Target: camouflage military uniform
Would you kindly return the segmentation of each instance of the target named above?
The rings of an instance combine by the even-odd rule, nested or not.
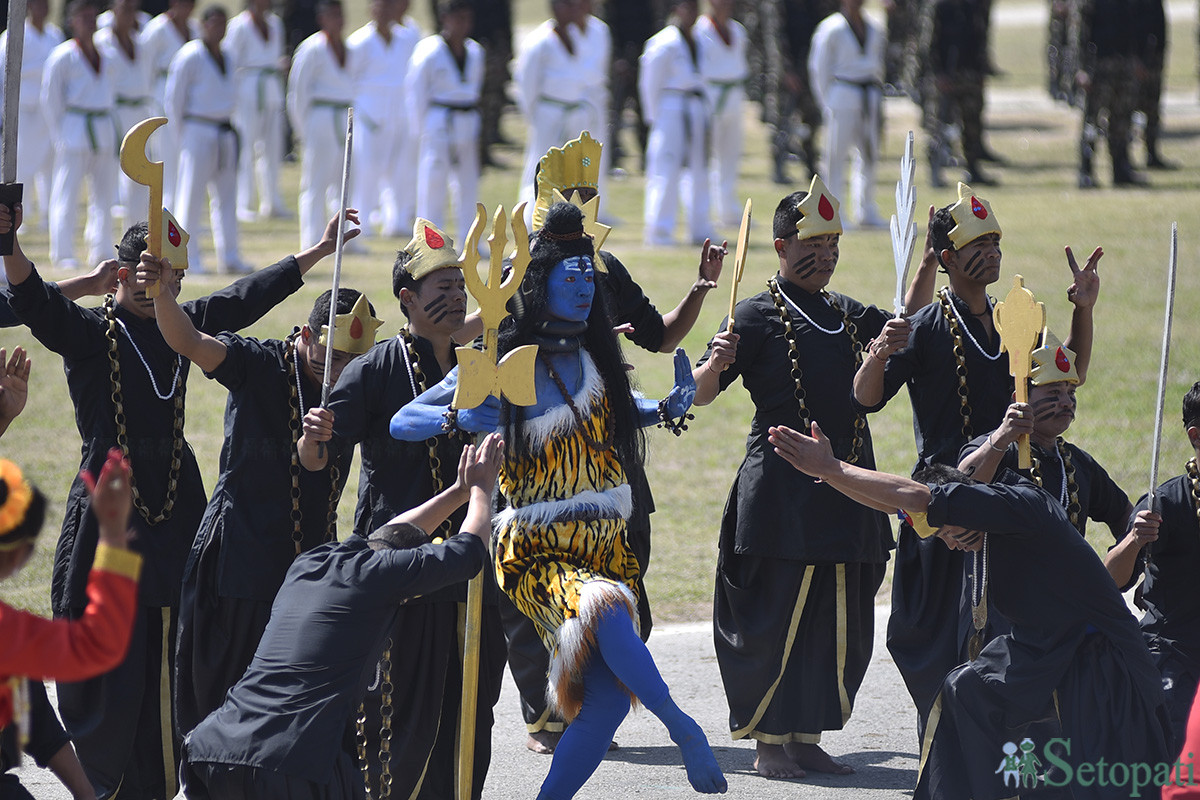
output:
[[[819,22],[838,8],[836,0],[763,0],[752,4],[756,12],[742,17],[752,41],[751,54],[756,58],[761,54],[764,79],[762,85],[763,117],[770,131],[775,183],[789,184],[785,168],[786,159],[792,152],[802,157],[810,173],[815,173],[817,160],[815,140],[823,115],[812,94],[807,69],[808,53],[813,31]],[[751,62],[752,74],[757,64]]]
[[[942,169],[951,163],[951,148],[955,139],[961,138],[962,156],[965,162],[968,182],[987,185],[994,182],[981,171],[979,164],[985,159],[982,118],[985,80],[989,69],[986,44],[986,29],[978,23],[980,0],[929,0],[923,4],[919,32],[919,52],[926,54],[927,61],[921,73],[923,122],[929,135],[928,152],[932,184],[939,187],[945,185]]]
[[[1079,184],[1082,189],[1095,186],[1092,170],[1095,146],[1102,130],[1106,132],[1115,186],[1145,183],[1144,178],[1132,170],[1129,158],[1131,119],[1137,90],[1138,50],[1138,25],[1134,0],[1072,0],[1070,15],[1070,40],[1079,72],[1083,77],[1083,119],[1081,128]]]
[[[1074,74],[1075,69],[1068,59],[1068,0],[1049,0],[1049,11],[1047,55],[1047,68],[1048,92],[1053,99],[1073,103],[1075,83]]]
[[[626,108],[631,106],[636,118],[635,135],[639,149],[641,170],[645,171],[645,156],[648,137],[648,127],[644,120],[638,90],[639,59],[649,38],[663,27],[666,17],[663,0],[605,0],[603,13],[596,14],[608,24],[612,37],[612,56],[610,66],[610,107],[608,139],[605,144],[609,151],[612,167],[618,167],[625,154],[620,138]]]
[[[500,130],[501,115],[508,100],[506,90],[509,80],[509,66],[513,53],[511,0],[474,0],[474,25],[470,36],[483,46],[485,53],[485,71],[479,106],[480,114],[481,164],[488,165],[493,163],[490,154],[490,146],[502,141]]]
[[[1162,159],[1158,144],[1161,128],[1161,103],[1167,35],[1167,24],[1163,0],[1135,0],[1135,15],[1139,25],[1138,42],[1138,55],[1140,63],[1138,89],[1134,109],[1145,114],[1145,128],[1144,135],[1148,167],[1159,168],[1170,168],[1174,166]]]
[[[916,101],[918,87],[913,79],[918,58],[918,27],[920,0],[891,0],[890,4],[886,2],[888,42],[885,65],[885,82],[896,90],[909,94]]]

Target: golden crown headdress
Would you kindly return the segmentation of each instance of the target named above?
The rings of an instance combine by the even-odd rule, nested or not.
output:
[[[568,202],[580,208],[584,215],[584,228],[593,238],[598,252],[612,228],[597,222],[599,198],[595,197],[584,204],[572,190],[583,188],[598,189],[602,144],[593,138],[588,131],[583,131],[578,138],[568,142],[561,148],[552,148],[540,159],[537,180],[537,195],[533,215],[533,230],[539,230],[543,227],[549,207],[558,202]],[[597,269],[601,268],[601,261],[597,258]]]
[[[403,249],[411,256],[406,267],[414,280],[418,280],[435,271],[448,268],[462,269],[462,265],[453,245],[453,240],[430,221],[418,217],[414,223],[413,236]]]
[[[1001,229],[988,201],[978,197],[968,185],[961,182],[958,185],[958,200],[949,210],[956,226],[950,230],[948,236],[955,249],[959,249],[980,237],[989,234],[1003,235]]]
[[[371,312],[369,302],[365,294],[360,294],[350,313],[335,315],[335,327],[333,339],[334,350],[360,355],[366,353],[374,344],[377,329],[382,325],[382,320],[376,319]],[[328,346],[328,325],[322,325],[318,340],[321,345]]]
[[[839,213],[840,203],[831,193],[818,175],[814,175],[805,199],[799,203],[798,208],[803,215],[796,225],[799,239],[805,239],[828,234],[841,234],[843,230]]]
[[[1076,366],[1076,353],[1065,347],[1054,333],[1044,327],[1041,339],[1041,345],[1031,353],[1031,368],[1029,376],[1030,383],[1034,386],[1040,386],[1052,383],[1065,381],[1078,385],[1080,381]]]

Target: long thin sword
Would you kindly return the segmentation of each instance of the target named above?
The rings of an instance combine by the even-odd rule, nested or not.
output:
[[[347,207],[353,142],[353,128],[354,108],[347,108],[347,125],[337,233],[331,298],[327,330],[324,372],[322,386],[321,407],[326,409],[331,388],[330,376],[332,369],[335,330],[340,282],[340,277],[345,237],[345,216]]]
[[[1148,509],[1153,512],[1158,512],[1158,499],[1157,492],[1164,404],[1169,361],[1169,356],[1177,267],[1178,243],[1177,222],[1172,222],[1171,239],[1168,267],[1168,276],[1163,338],[1159,374],[1151,465],[1150,484],[1148,496]],[[1153,542],[1146,546],[1144,577],[1148,578],[1153,562]]]
[[[27,0],[9,0],[5,69],[2,141],[0,147],[0,203],[8,207],[10,213],[15,213],[15,205],[22,202],[23,186],[16,182],[17,162],[17,137],[19,121],[19,99],[22,70]],[[0,236],[0,255],[12,255],[15,239],[15,230]]]
[[[917,227],[915,220],[916,193],[914,180],[915,176],[915,161],[913,153],[914,141],[913,131],[909,131],[900,167],[900,178],[896,186],[896,203],[897,213],[891,217],[890,228],[897,279],[894,303],[894,315],[901,318],[905,313],[906,280],[915,246]]]

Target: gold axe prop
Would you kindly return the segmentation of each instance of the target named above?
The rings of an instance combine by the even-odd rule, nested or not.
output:
[[[732,332],[734,325],[734,314],[737,298],[739,285],[743,275],[748,252],[748,242],[751,225],[752,209],[752,199],[748,198],[745,205],[736,245],[734,264],[734,269],[728,313],[727,332]]]
[[[1001,348],[1008,353],[1010,372],[1013,377],[1016,401],[1020,403],[1028,403],[1029,396],[1028,383],[1031,367],[1031,355],[1037,344],[1038,337],[1045,326],[1045,308],[1024,285],[1024,278],[1017,274],[1013,280],[1013,285],[1004,301],[996,303],[993,313],[994,326],[1001,337]],[[1018,466],[1022,469],[1029,469],[1031,465],[1029,437],[1026,433],[1018,438]]]
[[[484,329],[482,351],[466,347],[456,348],[459,373],[452,409],[475,408],[491,396],[524,406],[536,403],[535,368],[538,346],[527,345],[515,349],[498,360],[498,330],[508,313],[506,303],[517,291],[531,259],[523,203],[514,210],[511,223],[516,247],[508,277],[503,278],[503,259],[509,222],[503,205],[496,209],[489,238],[490,255],[487,281],[480,280],[478,244],[486,217],[485,207],[479,203],[462,255],[462,269],[467,289],[478,304]],[[463,648],[463,678],[458,747],[457,796],[459,800],[471,800],[472,792],[476,711],[478,699],[478,679],[483,572],[469,580]]]
[[[148,229],[146,243],[148,252],[157,258],[163,257],[163,230],[166,226],[167,239],[172,249],[171,267],[175,269],[187,269],[186,246],[190,237],[163,206],[163,162],[152,162],[147,155],[147,146],[149,138],[156,130],[168,122],[166,117],[154,117],[143,120],[128,131],[123,140],[120,151],[120,163],[123,171],[134,182],[149,187]],[[161,279],[147,288],[146,295],[150,298],[157,297],[162,287]]]

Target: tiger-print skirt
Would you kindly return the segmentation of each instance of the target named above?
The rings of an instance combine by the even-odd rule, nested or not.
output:
[[[595,645],[595,622],[611,608],[623,608],[637,627],[636,598],[638,564],[626,541],[626,524],[631,508],[631,492],[615,452],[593,447],[565,406],[525,423],[531,458],[504,463],[499,484],[510,505],[497,520],[494,544],[494,565],[499,586],[536,627],[551,656],[548,701],[569,721],[577,714],[582,702],[582,673]],[[604,439],[609,408],[601,383],[598,390],[585,386],[575,398],[589,436],[594,442]]]

